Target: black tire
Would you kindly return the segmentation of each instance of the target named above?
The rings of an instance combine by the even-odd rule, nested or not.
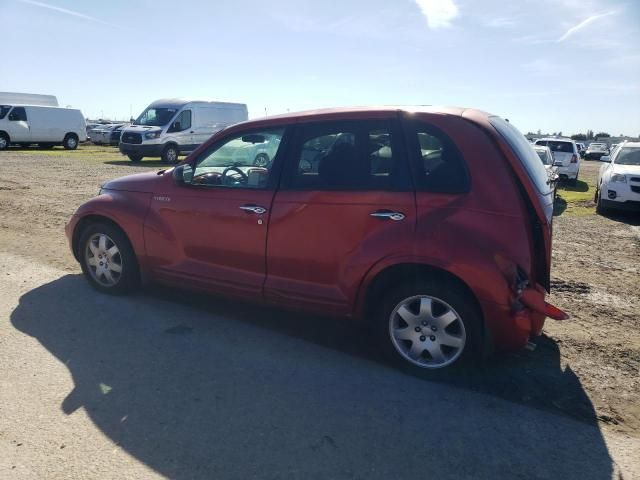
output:
[[[72,133],[68,133],[65,137],[63,141],[63,147],[67,150],[74,150],[77,148],[78,144],[78,139],[77,135]]]
[[[8,135],[6,133],[2,132],[0,134],[0,151],[5,150],[9,147],[10,143],[10,139]]]
[[[179,149],[178,149],[177,145],[173,144],[169,144],[164,147],[161,157],[162,162],[166,164],[174,164],[178,162]]]
[[[603,202],[601,197],[602,193],[600,189],[599,188],[597,192],[596,205],[596,213],[600,214],[601,215],[606,215],[609,211],[609,209],[603,205]]]
[[[120,229],[113,225],[98,222],[90,224],[84,228],[80,236],[77,255],[84,275],[92,287],[103,293],[118,295],[128,294],[138,289],[140,285],[140,274],[136,256],[127,237]],[[112,242],[117,248],[119,253],[108,259],[114,262],[120,262],[121,270],[114,285],[107,286],[96,279],[96,274],[89,262],[87,250],[90,250],[89,242],[100,234],[106,235],[110,241],[106,246],[110,248]]]
[[[383,297],[374,310],[376,312],[374,328],[377,339],[384,354],[393,364],[412,373],[433,377],[452,370],[474,358],[479,359],[483,357],[482,338],[482,317],[476,302],[464,287],[451,280],[439,278],[428,278],[398,286]],[[459,327],[458,321],[463,325],[466,339],[459,353],[445,352],[445,358],[449,355],[451,359],[456,358],[446,365],[438,367],[421,366],[413,363],[399,352],[395,345],[390,332],[391,318],[400,303],[407,300],[420,295],[425,295],[434,298],[434,316],[438,316],[435,310],[438,302],[451,308],[458,318],[455,322],[444,328]],[[426,349],[429,342],[438,339],[439,332],[430,330],[436,325],[425,325],[424,329],[424,340]],[[413,341],[407,341],[406,345],[413,345]],[[412,328],[407,321],[407,328]],[[444,351],[439,346],[440,352]]]
[[[142,155],[134,154],[129,154],[127,155],[131,162],[138,163],[139,161],[140,163],[143,158],[143,156]]]

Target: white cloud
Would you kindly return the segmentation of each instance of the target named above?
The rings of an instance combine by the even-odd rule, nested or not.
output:
[[[605,17],[618,13],[615,11],[610,11],[605,13],[591,16],[574,26],[568,29],[556,42],[562,42],[579,31],[583,29],[593,22]]]
[[[417,4],[426,18],[429,28],[434,29],[449,27],[453,19],[458,16],[458,8],[453,0],[415,0]]]
[[[34,6],[54,11],[71,16],[82,19],[102,24],[111,27],[120,28],[119,26],[82,13],[71,10],[53,5],[33,0],[19,0],[20,2]]]
[[[511,28],[515,26],[515,22],[509,18],[501,17],[495,17],[497,18],[492,18],[485,20],[484,25],[491,28]]]

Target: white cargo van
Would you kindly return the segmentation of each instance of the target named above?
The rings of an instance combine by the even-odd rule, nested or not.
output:
[[[0,105],[0,150],[4,150],[11,144],[19,144],[26,146],[35,143],[44,148],[50,148],[56,145],[63,145],[65,149],[75,150],[80,142],[86,141],[86,127],[85,120],[80,110],[55,107],[26,105]]]
[[[248,119],[248,113],[246,104],[209,101],[200,101],[181,99],[163,99],[150,104],[133,124],[122,130],[119,150],[133,162],[139,162],[144,157],[160,157],[164,163],[176,163],[179,153],[189,153],[207,140],[216,132],[228,126]]]

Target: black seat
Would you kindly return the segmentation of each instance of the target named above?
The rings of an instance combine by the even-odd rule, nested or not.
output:
[[[358,187],[364,185],[367,177],[367,171],[358,155],[357,149],[351,143],[342,143],[333,147],[330,153],[321,160],[318,169],[318,173],[323,186],[330,188],[338,188],[347,186],[352,187]]]

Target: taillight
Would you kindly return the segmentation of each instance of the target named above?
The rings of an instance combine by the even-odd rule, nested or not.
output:
[[[577,155],[575,154],[573,154],[571,159],[571,163],[577,163]]]

